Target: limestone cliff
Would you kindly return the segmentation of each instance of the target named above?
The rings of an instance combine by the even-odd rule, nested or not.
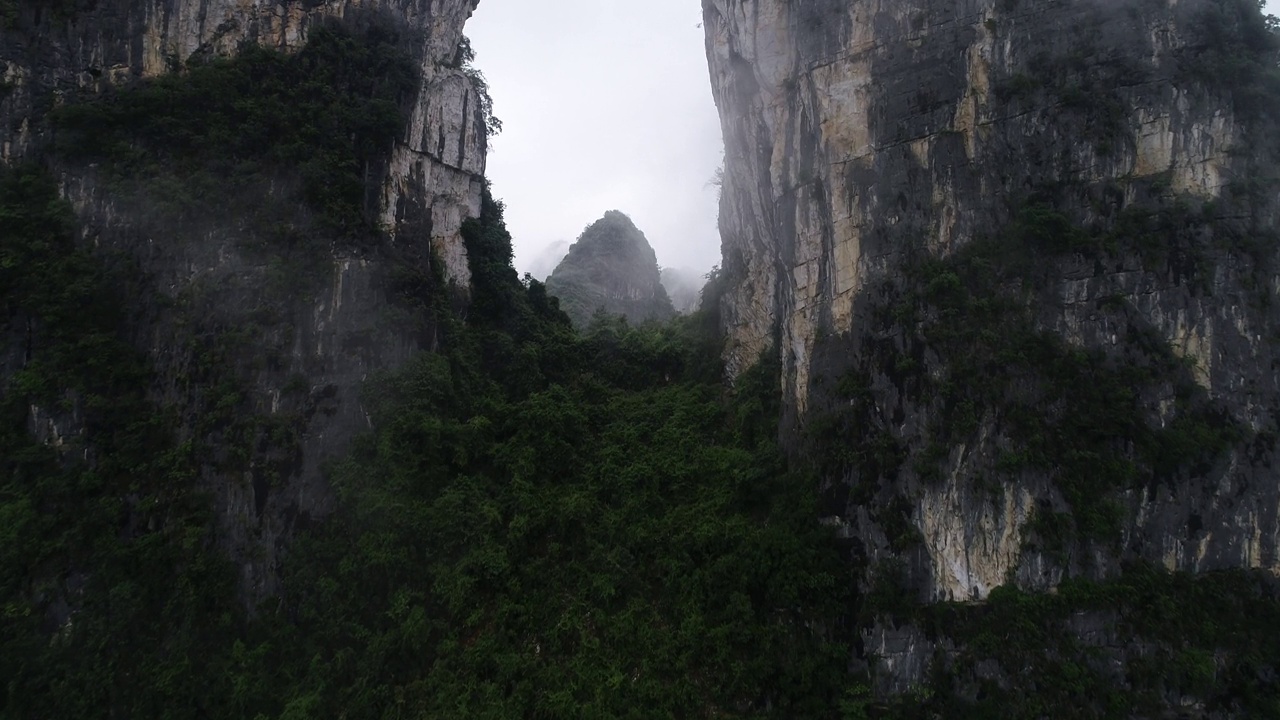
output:
[[[587,326],[598,309],[613,315],[621,315],[633,322],[669,318],[675,313],[661,280],[661,274],[654,251],[643,234],[626,215],[618,211],[609,211],[585,230],[547,280],[547,291],[560,300],[561,306],[579,328]]]
[[[867,585],[901,562],[910,590],[926,600],[978,600],[1006,582],[1043,590],[1072,575],[1113,575],[1127,558],[1192,572],[1237,566],[1280,572],[1280,503],[1274,470],[1280,399],[1277,365],[1275,146],[1276,45],[1254,3],[1217,0],[1094,2],[1090,0],[810,0],[703,0],[707,51],[727,149],[721,212],[728,372],[736,376],[767,351],[780,354],[790,427],[818,436],[832,495],[829,520],[849,539]],[[898,659],[927,666],[918,652]]]
[[[480,0],[292,0],[285,2],[214,0],[149,0],[145,2],[70,2],[53,6],[22,0],[3,23],[5,42],[0,47],[5,92],[0,97],[0,157],[8,164],[22,159],[43,140],[42,110],[77,91],[99,92],[108,87],[172,72],[193,60],[231,55],[245,42],[282,50],[296,50],[306,44],[309,30],[331,18],[357,27],[382,20],[405,31],[404,41],[419,66],[421,78],[404,135],[393,151],[381,185],[382,221],[392,234],[410,233],[416,242],[424,231],[445,263],[447,276],[466,286],[468,270],[459,231],[462,220],[478,214],[479,184],[485,165],[486,134],[477,87],[455,62],[463,25]]]
[[[359,388],[373,373],[397,367],[415,351],[434,343],[433,330],[396,299],[404,287],[452,286],[454,297],[463,298],[470,278],[460,225],[479,213],[486,149],[487,95],[465,63],[462,29],[478,0],[293,0],[282,2],[215,0],[107,0],[48,4],[20,0],[0,6],[0,61],[4,82],[0,98],[0,157],[6,165],[38,163],[52,169],[78,213],[83,242],[104,257],[124,257],[137,268],[138,280],[127,299],[134,344],[145,351],[156,371],[151,400],[181,417],[177,433],[198,455],[204,488],[216,503],[219,543],[236,559],[246,600],[253,602],[276,592],[280,553],[294,525],[327,512],[333,500],[320,468],[369,422],[359,403]],[[131,88],[168,75],[193,73],[254,46],[291,55],[303,51],[320,27],[342,33],[329,49],[359,51],[366,40],[407,62],[405,90],[392,98],[401,120],[395,141],[367,149],[362,166],[324,157],[269,164],[228,148],[239,168],[209,170],[209,153],[180,169],[172,146],[129,138],[139,156],[156,158],[148,167],[113,173],[103,148],[90,148],[79,156],[61,151],[69,131],[55,121],[59,109],[98,101],[104,113],[126,101]],[[308,163],[345,162],[361,187],[343,191],[358,198],[346,214],[363,219],[356,225],[340,226],[323,218],[333,212],[326,177],[308,179]],[[38,436],[76,436],[76,413],[52,413],[33,404],[29,423]],[[316,53],[305,63],[348,62]],[[230,141],[255,131],[232,124]],[[264,144],[283,136],[278,128],[262,133]],[[251,82],[243,92],[278,92]],[[86,132],[101,132],[91,117]]]
[[[726,269],[741,279],[728,299],[731,372],[738,372],[779,336],[790,373],[788,393],[803,408],[817,330],[844,332],[851,328],[854,299],[870,278],[890,268],[909,237],[943,253],[1009,218],[1005,199],[1044,184],[1162,177],[1172,190],[1212,198],[1239,172],[1228,152],[1241,140],[1239,123],[1229,104],[1177,76],[1197,12],[1214,3],[1012,2],[744,2],[708,0],[704,5],[712,78],[728,149],[722,219]]]

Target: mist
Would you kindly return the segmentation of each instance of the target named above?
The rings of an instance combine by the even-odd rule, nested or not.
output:
[[[585,227],[614,207],[628,214],[650,240],[661,266],[701,275],[720,262],[716,189],[708,184],[721,162],[722,141],[706,68],[699,0],[560,0],[554,3],[530,3],[526,0],[483,0],[465,29],[477,53],[476,64],[487,77],[504,132],[492,139],[487,169],[495,195],[506,203],[506,220],[513,237],[517,270],[545,278]],[[1280,12],[1280,0],[1267,0],[1266,13]]]
[[[494,195],[506,203],[506,221],[513,237],[516,267],[522,273],[550,272],[544,264],[594,221],[615,207],[629,215],[651,241],[661,267],[687,268],[701,275],[719,262],[720,246],[717,228],[717,190],[708,183],[721,163],[722,145],[719,122],[709,88],[699,0],[561,0],[555,3],[530,3],[526,0],[483,0],[465,29],[477,54],[476,66],[486,75],[503,130],[491,143],[487,169]]]

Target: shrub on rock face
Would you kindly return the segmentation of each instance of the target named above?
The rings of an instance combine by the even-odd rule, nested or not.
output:
[[[338,27],[316,29],[300,53],[289,55],[250,45],[234,58],[219,58],[191,65],[185,73],[165,76],[60,107],[53,115],[56,152],[65,161],[97,164],[118,190],[128,190],[150,180],[155,191],[179,214],[196,210],[217,213],[234,193],[269,177],[295,178],[303,201],[316,213],[320,227],[329,233],[349,238],[374,233],[377,225],[365,180],[370,168],[382,165],[405,124],[404,102],[415,89],[419,76],[411,61],[396,46],[392,32],[375,28],[360,36]]]

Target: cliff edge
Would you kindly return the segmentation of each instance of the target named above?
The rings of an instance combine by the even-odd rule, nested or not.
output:
[[[1280,503],[1274,471],[1280,408],[1276,196],[1277,40],[1254,1],[1102,2],[1052,0],[890,1],[703,1],[712,85],[727,146],[720,221],[726,291],[721,300],[730,377],[769,355],[781,361],[786,437],[818,459],[830,489],[827,521],[841,530],[866,590],[890,583],[923,602],[983,600],[1002,585],[1045,591],[1070,578],[1114,577],[1130,561],[1194,572],[1240,567],[1280,573]],[[926,670],[918,647],[890,631],[873,639],[905,689]]]
[[[142,353],[152,373],[149,400],[173,416],[179,442],[189,449],[199,488],[213,497],[218,543],[235,559],[246,601],[252,604],[278,591],[281,553],[295,527],[330,512],[334,498],[320,472],[369,422],[358,398],[362,382],[438,342],[426,307],[465,303],[471,276],[461,226],[480,211],[491,104],[461,31],[477,0],[292,1],[170,0],[40,3],[17,0],[0,4],[0,160],[16,174],[35,167],[52,176],[74,210],[76,247],[98,258],[85,272],[106,274],[125,315],[118,330]],[[103,434],[85,419],[84,398],[65,388],[30,398],[27,423],[37,436],[92,447]],[[26,348],[7,356],[3,374],[9,381],[58,347],[32,339],[31,327],[54,324],[37,309],[8,316],[0,347]]]

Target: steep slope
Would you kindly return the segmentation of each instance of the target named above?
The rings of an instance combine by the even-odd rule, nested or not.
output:
[[[1008,222],[1017,204],[1115,184],[1123,205],[1140,199],[1145,180],[1174,195],[1217,198],[1251,163],[1230,150],[1244,146],[1250,119],[1265,120],[1246,86],[1253,70],[1240,60],[1269,46],[1252,3],[1203,0],[1171,6],[1141,2],[908,2],[747,3],[709,0],[704,4],[713,86],[729,148],[722,215],[726,269],[736,280],[728,302],[731,370],[747,366],[781,333],[793,401],[802,407],[807,393],[812,345],[818,330],[848,332],[856,299],[869,280],[890,271],[907,250],[922,246],[941,254]],[[1094,208],[1072,207],[1074,220],[1096,220]],[[1241,12],[1255,16],[1242,26]]]
[[[368,422],[357,395],[368,374],[401,365],[417,349],[435,344],[434,328],[419,299],[430,286],[450,285],[461,302],[470,280],[460,224],[479,210],[488,126],[488,99],[460,31],[476,0],[411,0],[262,3],[213,0],[174,0],[41,3],[13,0],[0,13],[0,58],[5,85],[0,97],[0,146],[6,166],[40,166],[57,178],[58,192],[74,206],[78,238],[114,275],[110,280],[126,318],[119,328],[153,374],[147,398],[173,414],[179,444],[189,451],[199,487],[213,497],[218,542],[235,559],[245,600],[252,604],[278,590],[280,554],[294,526],[329,512],[333,499],[320,471]],[[94,446],[96,429],[87,426],[81,401],[53,386],[30,400],[26,424],[78,446]],[[6,370],[7,392],[22,393],[11,380],[52,348],[31,343],[30,325],[43,319],[10,314],[1,346],[26,348]]]
[[[789,442],[821,460],[830,489],[827,520],[852,542],[851,561],[868,596],[916,601],[980,601],[1004,585],[1044,591],[1072,578],[1116,577],[1133,562],[1198,573],[1235,567],[1280,572],[1280,498],[1274,473],[1280,400],[1277,289],[1276,117],[1280,117],[1277,41],[1252,0],[1105,3],[1055,0],[747,2],[703,1],[712,83],[728,148],[721,213],[726,293],[721,304],[731,377],[765,355],[781,360]],[[900,607],[863,638],[886,686],[904,690],[966,652],[945,623],[933,624]],[[986,678],[1008,691],[1014,669],[996,663]],[[1125,637],[1101,641],[1124,659]],[[980,683],[967,664],[956,683]],[[1080,623],[1106,626],[1108,619],[1086,613]],[[968,661],[997,663],[988,648]]]
[[[654,251],[643,234],[626,215],[618,211],[609,211],[585,230],[547,280],[548,292],[560,300],[561,306],[578,327],[586,327],[598,309],[612,315],[620,315],[635,323],[669,318],[675,313],[661,281],[661,274]]]
[[[409,121],[372,182],[378,189],[379,220],[393,235],[404,234],[417,240],[428,236],[446,264],[447,276],[465,286],[467,268],[458,229],[463,219],[478,213],[479,179],[484,170],[486,127],[484,92],[460,66],[459,43],[462,27],[479,0],[420,0],[248,2],[225,0],[149,0],[143,3],[73,0],[57,3],[10,0],[0,25],[5,35],[0,54],[6,91],[0,99],[0,147],[6,164],[21,159],[42,145],[46,130],[41,115],[54,99],[67,100],[77,92],[98,93],[140,78],[158,77],[204,59],[234,55],[244,42],[287,52],[305,47],[311,30],[334,20],[355,30],[382,25],[394,36],[388,39],[405,51],[419,75],[404,99]]]

